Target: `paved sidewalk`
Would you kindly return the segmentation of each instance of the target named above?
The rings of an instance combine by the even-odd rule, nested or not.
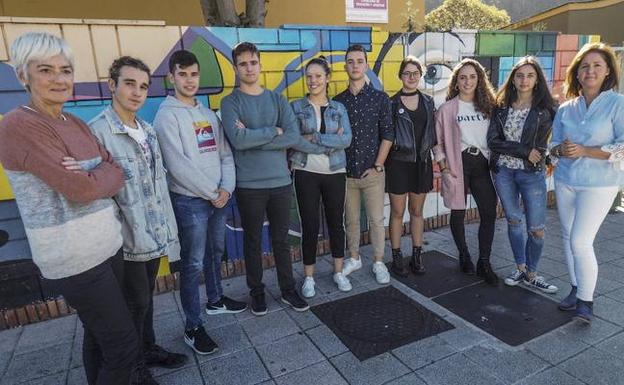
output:
[[[562,384],[624,384],[624,221],[624,214],[608,215],[595,243],[600,269],[595,306],[596,317],[590,328],[573,322],[515,348],[504,344],[421,295],[397,282],[391,284],[454,325],[454,329],[361,362],[311,312],[299,313],[284,308],[280,302],[274,269],[264,273],[269,293],[269,315],[256,318],[248,312],[237,315],[205,316],[207,330],[220,346],[219,352],[209,356],[193,355],[183,341],[183,323],[178,292],[159,295],[155,299],[155,325],[158,342],[165,348],[190,354],[192,358],[186,367],[173,371],[158,369],[154,371],[160,384],[228,384],[320,384],[324,385],[353,384],[443,384]],[[86,384],[81,359],[82,328],[75,315],[15,329],[0,332],[0,364],[1,384]],[[317,295],[310,303],[316,304],[378,288],[370,272],[371,246],[363,248],[365,267],[351,275],[353,292],[339,293],[331,280],[331,256],[319,258],[317,272]],[[547,219],[548,226],[544,256],[540,264],[541,274],[561,289],[553,301],[567,295],[569,288],[556,211],[549,209]],[[492,263],[502,277],[515,265],[508,245],[505,221],[498,220],[496,230]],[[448,227],[425,233],[426,250],[437,250],[456,255]],[[235,298],[248,298],[244,276],[223,281],[226,294]],[[469,245],[477,246],[476,223],[467,226]],[[302,280],[302,266],[300,262],[295,267],[298,280]],[[406,237],[404,251],[409,249]]]

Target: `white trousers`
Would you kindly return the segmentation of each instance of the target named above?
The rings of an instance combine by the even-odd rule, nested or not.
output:
[[[593,246],[594,239],[611,206],[618,191],[618,186],[600,187],[573,187],[560,182],[555,182],[555,192],[559,217],[561,224],[564,250],[572,285],[577,286],[577,298],[586,301],[593,301],[593,295],[596,285],[598,273],[598,266]]]

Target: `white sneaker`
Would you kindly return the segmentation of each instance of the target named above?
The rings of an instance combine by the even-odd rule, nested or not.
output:
[[[342,273],[345,277],[352,273],[353,272],[360,269],[362,266],[361,258],[355,259],[351,257],[351,258],[346,259],[344,263]]]
[[[303,283],[301,290],[302,296],[306,298],[310,298],[315,296],[315,282],[313,277],[306,277]]]
[[[348,278],[345,276],[343,272],[338,272],[333,275],[333,279],[335,283],[336,283],[339,290],[343,292],[347,292],[352,290],[352,286]]]
[[[390,275],[388,271],[388,270],[383,262],[374,262],[372,270],[375,276],[377,283],[382,284],[386,284],[390,282]]]

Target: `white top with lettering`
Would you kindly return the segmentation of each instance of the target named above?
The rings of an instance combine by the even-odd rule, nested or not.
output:
[[[489,150],[487,146],[487,133],[489,125],[489,119],[482,113],[475,110],[473,103],[459,100],[459,108],[457,118],[461,134],[461,150],[463,151],[469,147],[477,147],[486,158],[489,158]]]

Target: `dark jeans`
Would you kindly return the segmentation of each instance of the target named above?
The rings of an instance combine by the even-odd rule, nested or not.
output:
[[[279,287],[283,293],[293,291],[295,287],[292,270],[292,265],[288,240],[288,233],[290,218],[290,208],[292,191],[291,184],[282,187],[263,189],[236,188],[236,195],[244,236],[243,240],[247,279],[247,283],[251,296],[256,296],[264,293],[262,257],[261,243],[263,223],[266,213],[270,226],[270,237],[277,273]]]
[[[140,355],[142,360],[142,351],[145,346],[150,346],[155,343],[153,327],[153,289],[155,284],[155,280],[158,270],[160,258],[156,258],[149,261],[143,262],[124,261],[124,272],[123,293],[134,323],[141,349]]]
[[[220,300],[223,294],[221,282],[221,264],[225,248],[225,224],[226,208],[215,208],[210,201],[200,198],[171,193],[171,198],[178,227],[181,248],[180,291],[181,302],[186,318],[185,328],[189,330],[202,325],[199,286],[200,277],[203,271],[205,282],[205,286],[208,302],[214,303]]]
[[[323,174],[299,170],[295,170],[294,180],[298,206],[301,221],[303,262],[306,265],[315,265],[320,221],[319,205],[322,199],[329,234],[331,251],[334,258],[343,258],[345,249],[344,208],[345,200],[346,174],[342,173],[332,174]]]
[[[479,257],[482,259],[489,259],[492,245],[495,227],[497,196],[491,178],[487,159],[480,153],[477,155],[472,155],[466,152],[462,152],[463,173],[465,190],[466,195],[470,191],[477,205],[480,218],[480,222],[478,231],[479,247]],[[460,255],[469,255],[468,247],[466,243],[464,222],[465,216],[465,210],[451,210],[450,226],[453,238]]]
[[[116,255],[97,266],[77,275],[49,281],[56,289],[78,313],[78,317],[82,322],[84,327],[83,358],[87,380],[89,385],[124,385],[129,384],[132,371],[135,365],[139,354],[137,334],[122,292],[123,278],[123,255],[121,249]]]

